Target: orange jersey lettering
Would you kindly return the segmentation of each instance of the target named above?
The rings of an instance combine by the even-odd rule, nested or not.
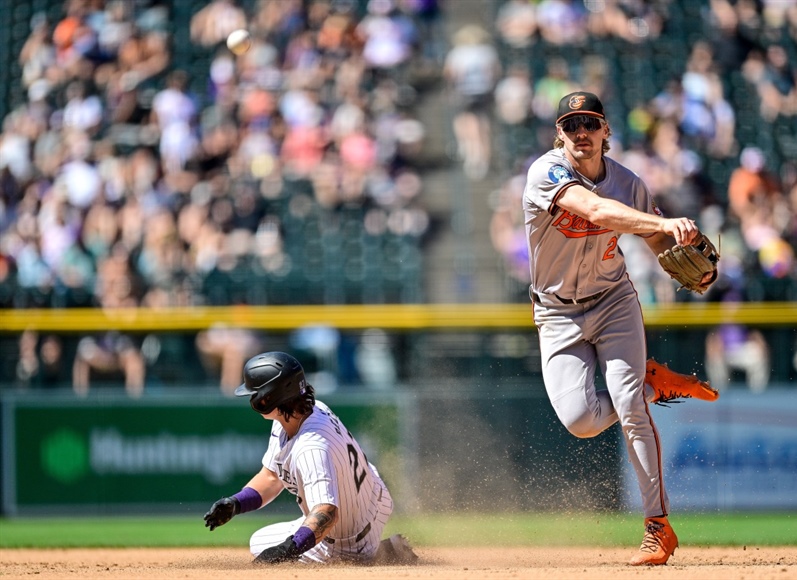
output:
[[[593,224],[588,220],[576,214],[566,211],[562,211],[552,224],[559,231],[568,238],[576,238],[604,234],[612,230]]]

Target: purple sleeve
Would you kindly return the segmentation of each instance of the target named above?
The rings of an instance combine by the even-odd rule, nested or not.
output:
[[[316,545],[316,539],[314,533],[311,529],[305,526],[301,526],[294,534],[293,539],[294,544],[296,545],[300,553],[303,553]]]
[[[245,487],[239,492],[232,496],[237,499],[240,505],[240,513],[245,513],[259,509],[262,505],[262,498],[258,491],[250,487]]]

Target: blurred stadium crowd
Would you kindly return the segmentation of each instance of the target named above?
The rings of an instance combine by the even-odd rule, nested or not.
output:
[[[419,301],[420,266],[417,245],[429,222],[417,199],[423,186],[412,162],[424,129],[413,116],[411,89],[401,75],[420,42],[423,2],[415,12],[394,10],[390,0],[374,0],[361,15],[356,1],[259,1],[248,15],[235,1],[194,2],[187,29],[198,54],[208,51],[208,58],[180,63],[175,57],[179,14],[165,2],[67,0],[57,21],[37,12],[19,58],[27,98],[4,119],[2,146],[3,200],[0,228],[4,280],[0,305],[6,307],[143,306],[247,303],[264,304]],[[237,58],[223,46],[228,32],[249,27],[256,41],[249,53]],[[188,88],[193,76],[199,89]]]
[[[509,175],[497,200],[491,239],[504,257],[508,275],[519,280],[518,291],[523,296],[528,277],[522,217],[517,210],[529,162],[551,147],[550,130],[559,96],[580,87],[602,96],[613,131],[611,155],[643,177],[665,215],[695,218],[704,232],[721,243],[721,280],[704,299],[784,300],[797,300],[795,256],[797,245],[797,3],[777,0],[649,1],[600,0],[581,2],[508,0],[502,3],[496,18],[496,47],[506,68],[495,89],[496,115],[504,141],[503,151],[522,153],[503,160]],[[673,284],[633,236],[622,237],[630,272],[643,302],[665,302],[696,299],[687,293],[675,294]]]
[[[614,131],[611,155],[641,174],[666,214],[692,216],[713,239],[721,238],[722,270],[709,300],[797,300],[797,4],[786,0],[495,0],[492,21],[460,29],[447,40],[444,31],[458,0],[34,0],[16,5],[0,25],[9,39],[20,39],[21,51],[0,50],[7,99],[0,140],[0,308],[303,304],[423,302],[423,252],[431,221],[424,207],[423,155],[427,128],[418,119],[419,69],[447,80],[457,105],[453,128],[464,173],[473,183],[497,179],[490,235],[507,280],[507,300],[526,300],[527,265],[520,199],[528,163],[551,146],[554,110],[561,95],[580,87],[601,95]],[[84,339],[66,356],[57,337],[25,333],[20,341],[14,381],[24,385],[41,376],[49,356],[74,360],[68,374],[77,392],[87,392],[90,372],[122,369],[129,394],[139,394],[145,385],[147,358],[160,349],[112,332]],[[261,347],[256,334],[212,328],[177,353],[196,349],[204,362],[213,360],[226,388],[237,383],[242,361]],[[624,251],[643,302],[686,300],[632,236],[624,236]],[[250,52],[236,58],[223,45],[228,32],[247,27],[255,40]]]

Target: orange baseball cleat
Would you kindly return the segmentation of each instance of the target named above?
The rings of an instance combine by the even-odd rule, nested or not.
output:
[[[666,517],[645,518],[645,533],[639,551],[628,563],[633,566],[648,565],[665,565],[679,544],[677,537]]]
[[[719,392],[711,387],[708,382],[699,380],[695,375],[680,374],[669,369],[666,364],[661,364],[650,358],[646,365],[646,381],[655,390],[656,396],[651,402],[659,404],[681,398],[693,398],[708,401],[716,401],[719,397]]]

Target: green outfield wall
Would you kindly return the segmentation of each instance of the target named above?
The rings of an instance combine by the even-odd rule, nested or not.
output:
[[[2,399],[3,512],[7,515],[157,513],[199,513],[220,496],[237,492],[259,468],[271,426],[250,410],[246,402],[184,387],[176,394],[129,399],[115,393],[95,393],[84,399],[52,391],[35,394],[6,393]],[[421,393],[398,388],[388,393],[332,394],[322,397],[352,431],[391,489],[399,512],[469,511],[560,508],[577,503],[583,509],[616,509],[619,505],[621,480],[618,432],[612,430],[593,440],[576,440],[559,425],[540,385],[522,388],[518,385],[443,383],[428,384]],[[276,510],[295,510],[292,496],[282,494]]]
[[[616,425],[594,439],[577,439],[560,426],[540,381],[513,381],[474,376],[467,380],[434,381],[381,393],[337,392],[319,397],[336,411],[359,441],[390,487],[399,513],[556,511],[639,511],[639,493]],[[6,393],[2,398],[2,507],[6,516],[65,514],[112,515],[125,513],[194,515],[203,513],[214,499],[238,491],[258,469],[271,425],[253,413],[243,401],[185,385],[178,393],[143,396],[139,401],[100,391],[80,400],[67,393]],[[662,439],[665,479],[676,511],[797,510],[797,405],[793,386],[781,384],[757,395],[737,388],[722,393],[719,402],[689,401],[669,407],[650,406]],[[291,496],[284,493],[270,510],[276,513],[297,513]]]
[[[139,401],[108,395],[85,400],[49,393],[45,396],[5,396],[2,403],[3,417],[3,509],[5,514],[70,513],[167,512],[178,513],[208,505],[220,496],[235,493],[260,469],[272,425],[251,411],[245,401],[214,396],[157,397]],[[397,401],[339,400],[335,409],[342,421],[357,436],[370,460],[393,465],[399,442]],[[291,505],[294,499],[286,494],[279,498],[281,504]]]

